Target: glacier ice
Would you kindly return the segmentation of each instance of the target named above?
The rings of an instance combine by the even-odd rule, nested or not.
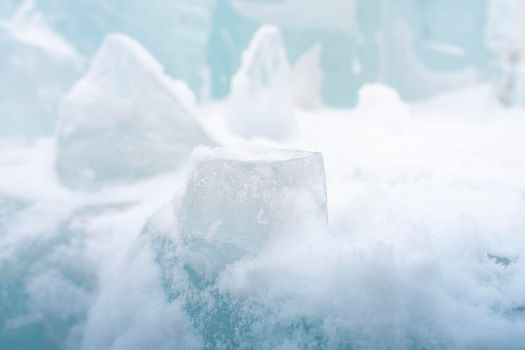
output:
[[[174,81],[164,74],[162,66],[134,40],[122,34],[113,34],[107,37],[93,60],[90,70],[65,96],[60,108],[58,135],[57,168],[62,182],[73,187],[87,187],[133,180],[172,169],[180,165],[197,145],[209,143],[208,137],[191,113],[193,94],[183,83]]]
[[[40,136],[52,134],[55,122],[55,118],[61,97],[80,74],[83,67],[83,59],[68,42],[50,28],[42,15],[34,9],[33,1],[25,1],[17,7],[10,18],[0,21],[0,75],[2,79],[0,86],[0,136],[18,137],[22,136],[29,139]]]
[[[232,262],[246,256],[254,256],[274,239],[289,236],[295,233],[315,228],[323,230],[327,220],[326,195],[323,160],[321,154],[301,151],[274,150],[270,149],[237,150],[200,147],[194,151],[192,167],[183,199],[179,210],[178,227],[182,248],[182,254],[198,272],[207,274],[219,271]]]
[[[299,57],[293,66],[292,71],[293,92],[296,105],[304,109],[315,109],[321,104],[321,96],[324,74],[321,65],[322,47],[320,44],[316,44],[309,49],[309,50]]]
[[[231,92],[229,103],[229,122],[232,130],[246,138],[261,137],[276,139],[283,139],[290,135],[295,129],[295,120],[293,98],[291,86],[291,68],[287,58],[280,31],[276,27],[265,25],[256,32],[248,48],[243,54],[240,68],[232,79]]]

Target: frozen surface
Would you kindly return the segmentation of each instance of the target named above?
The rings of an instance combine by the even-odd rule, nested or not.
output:
[[[246,256],[253,257],[278,238],[301,239],[299,232],[306,229],[324,231],[327,222],[325,178],[322,156],[318,153],[265,149],[244,149],[237,150],[197,148],[193,156],[193,163],[179,213],[178,228],[182,243],[182,253],[197,272],[207,274],[211,274],[221,270],[227,265]]]
[[[72,187],[87,187],[110,183],[125,182],[152,175],[178,167],[185,162],[194,146],[210,142],[192,113],[193,95],[183,82],[174,81],[164,74],[162,67],[148,52],[132,39],[120,34],[113,34],[106,38],[94,59],[88,72],[67,94],[62,102],[59,119],[57,167],[61,180]]]
[[[248,48],[243,54],[239,70],[232,79],[232,91],[230,97],[230,124],[233,131],[247,138],[262,137],[277,139],[287,138],[295,129],[295,120],[290,65],[288,61],[279,29],[272,26],[263,26],[255,34]]]

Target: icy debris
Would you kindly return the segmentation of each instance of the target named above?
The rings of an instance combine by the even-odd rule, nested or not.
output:
[[[279,237],[292,237],[295,233],[322,232],[327,226],[326,192],[323,159],[321,154],[302,151],[280,150],[257,148],[248,150],[214,149],[199,147],[194,151],[192,167],[185,194],[180,207],[178,222],[182,256],[198,273],[211,274],[219,271],[229,264],[246,256],[254,256],[275,239]]]
[[[293,67],[292,73],[293,91],[295,103],[298,106],[304,109],[315,109],[320,105],[321,99],[321,92],[323,83],[324,75],[321,65],[322,46],[320,44],[316,44],[301,56],[299,58]]]
[[[245,137],[263,137],[275,139],[282,139],[287,137],[295,127],[294,107],[291,86],[291,69],[285,51],[281,35],[278,29],[272,26],[263,26],[255,34],[248,48],[243,55],[240,69],[232,79],[232,89],[230,99],[229,121],[232,130]]]
[[[203,130],[189,111],[192,105],[192,92],[182,83],[173,81],[165,75],[161,66],[151,55],[134,40],[122,34],[112,34],[106,38],[96,55],[88,72],[67,94],[61,106],[58,133],[58,145],[57,168],[62,181],[72,187],[89,187],[125,181],[131,181],[175,168],[185,161],[196,145],[210,143]]]

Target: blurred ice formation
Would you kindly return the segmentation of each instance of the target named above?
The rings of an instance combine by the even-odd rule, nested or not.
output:
[[[479,80],[473,69],[483,69],[486,59],[482,32],[485,25],[485,0],[478,1],[430,0],[426,1],[408,0],[346,1],[332,0],[328,1],[310,0],[305,2],[292,0],[276,1],[254,0],[236,0],[231,2],[241,14],[261,23],[277,24],[283,32],[289,56],[293,61],[314,43],[319,42],[323,45],[322,67],[325,72],[325,83],[322,100],[331,105],[353,106],[357,101],[357,91],[364,83],[379,82],[395,87],[404,99],[419,99],[437,93],[470,85]],[[304,8],[316,9],[305,13]]]
[[[243,54],[240,68],[232,79],[232,90],[229,100],[229,116],[231,129],[247,138],[254,137],[264,137],[276,139],[283,139],[289,136],[295,129],[294,107],[291,76],[291,68],[287,58],[280,31],[274,26],[263,26],[255,34],[248,48]]]
[[[58,133],[58,144],[57,167],[61,180],[71,187],[87,187],[109,183],[131,181],[175,168],[182,164],[195,146],[209,142],[201,126],[190,112],[194,96],[184,83],[174,81],[165,74],[161,65],[143,48],[134,40],[124,35],[114,34],[107,37],[96,55],[88,72],[66,95],[61,106]]]
[[[501,101],[508,105],[518,104],[525,105],[525,2],[517,0],[490,0],[487,15],[488,16],[487,31],[487,45],[493,55],[496,73],[495,76],[497,93]]]
[[[0,85],[0,136],[23,136],[30,139],[37,136],[50,135],[53,130],[59,102],[63,94],[80,74],[83,64],[83,59],[70,44],[50,28],[41,14],[35,10],[33,1],[24,1],[14,12],[10,18],[0,21],[0,74],[2,81]]]
[[[477,81],[478,77],[471,73],[473,69],[483,72],[486,67],[487,57],[483,33],[486,25],[486,0],[467,0],[460,2],[453,0],[376,0],[372,1],[356,0],[304,1],[228,0],[161,1],[153,7],[142,1],[78,0],[74,2],[51,0],[40,0],[33,5],[51,25],[53,29],[74,45],[76,50],[89,58],[106,35],[113,32],[122,32],[134,38],[147,48],[164,66],[168,74],[187,83],[199,97],[225,97],[230,92],[230,79],[241,63],[240,57],[250,38],[260,25],[274,24],[281,30],[290,60],[295,61],[314,44],[320,43],[323,48],[321,64],[325,75],[322,101],[335,106],[352,106],[357,102],[357,91],[363,84],[373,82],[385,83],[398,89],[403,99],[418,99],[454,88],[463,87]],[[9,14],[11,6],[6,2],[4,12]]]
[[[77,0],[73,1],[53,0],[37,0],[34,5],[52,24],[54,29],[59,32],[68,40],[73,43],[78,51],[87,57],[91,57],[100,45],[105,36],[114,32],[119,32],[127,34],[137,40],[161,62],[169,74],[178,79],[184,80],[193,90],[198,90],[202,83],[202,70],[206,63],[206,49],[211,30],[213,11],[216,5],[217,0],[169,1],[159,1],[152,7],[150,3],[139,0]]]
[[[320,106],[321,100],[321,95],[323,84],[324,74],[321,65],[322,47],[320,44],[316,44],[300,56],[293,66],[292,73],[293,91],[295,104],[304,109],[314,109]]]

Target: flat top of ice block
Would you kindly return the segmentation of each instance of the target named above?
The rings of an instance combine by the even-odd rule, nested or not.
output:
[[[290,160],[294,160],[306,158],[316,154],[315,152],[311,152],[295,150],[291,150],[249,146],[243,147],[234,147],[212,148],[204,146],[198,146],[193,152],[193,159],[197,161],[216,160],[218,159],[223,160],[242,161],[253,162],[280,162]]]

